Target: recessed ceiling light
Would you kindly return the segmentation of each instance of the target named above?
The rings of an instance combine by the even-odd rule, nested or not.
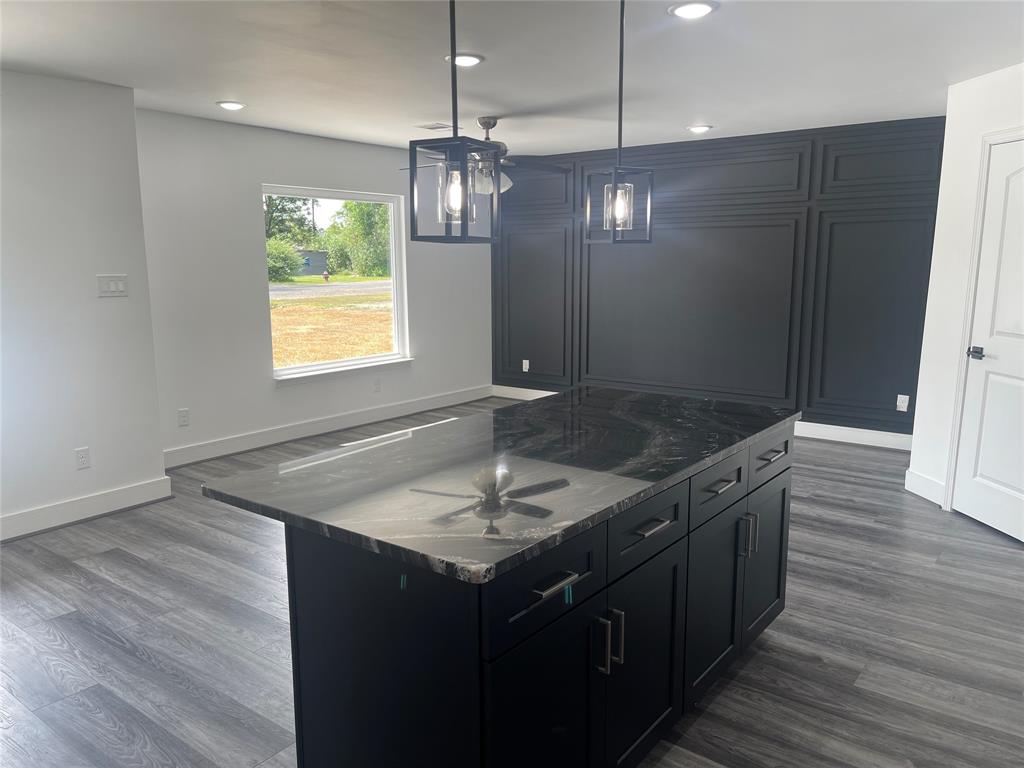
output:
[[[707,125],[691,125],[686,127],[691,133],[698,134],[702,134],[706,133],[711,130],[713,126]]]
[[[235,101],[216,101],[217,105],[226,110],[231,111],[237,111],[242,109],[247,106],[243,103]]]
[[[484,61],[484,57],[478,54],[466,53],[457,53],[455,57],[455,63],[457,66],[466,68],[475,66]],[[450,62],[451,58],[451,55],[445,55],[445,62]]]
[[[713,0],[700,0],[693,2],[688,2],[676,5],[669,8],[669,13],[679,18],[686,20],[694,20],[702,18],[718,8],[718,3]]]

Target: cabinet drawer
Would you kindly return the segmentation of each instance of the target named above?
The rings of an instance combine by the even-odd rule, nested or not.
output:
[[[482,654],[485,659],[494,658],[604,588],[607,582],[606,556],[607,552],[607,527],[603,524],[582,533],[484,585],[481,591]]]
[[[608,520],[608,580],[612,581],[639,565],[658,552],[684,536],[688,532],[689,502],[689,479],[650,498]]]
[[[773,432],[750,446],[749,453],[748,481],[750,490],[757,488],[778,475],[792,465],[792,456],[794,429],[791,424],[783,429]]]
[[[746,495],[748,484],[747,480],[749,451],[745,449],[692,477],[690,481],[690,518],[689,529],[693,530],[707,521],[739,499]]]

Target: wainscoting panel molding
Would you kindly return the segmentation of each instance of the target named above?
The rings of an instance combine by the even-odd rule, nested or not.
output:
[[[906,435],[912,426],[945,120],[939,117],[763,135],[625,148],[624,163],[655,169],[654,241],[648,245],[589,245],[579,235],[585,208],[583,180],[588,172],[608,166],[615,157],[609,150],[554,156],[544,160],[572,170],[570,175],[506,168],[516,184],[503,200],[502,238],[492,251],[494,384],[535,389],[558,389],[581,383],[659,390],[802,408],[806,421]],[[897,395],[909,396],[909,410],[897,411]]]

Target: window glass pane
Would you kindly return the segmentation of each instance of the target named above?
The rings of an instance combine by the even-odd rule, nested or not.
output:
[[[352,360],[396,352],[392,230],[393,212],[391,203],[360,200],[264,194],[265,229],[274,368]]]

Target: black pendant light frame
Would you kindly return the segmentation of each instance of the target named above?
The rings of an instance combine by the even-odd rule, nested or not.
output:
[[[587,174],[585,180],[585,242],[589,244],[643,244],[652,242],[652,203],[654,192],[654,170],[622,165],[624,53],[625,0],[620,1],[618,81],[617,148],[615,165],[610,169],[593,171]],[[642,231],[637,237],[626,234],[637,230],[635,223],[629,230],[617,226],[615,216],[611,216],[612,226],[607,230],[604,226],[606,200],[602,199],[599,217],[595,227],[594,216],[596,212],[593,203],[595,183],[602,189],[610,183],[613,196],[616,200],[621,185],[633,185],[634,194],[638,186],[642,191]],[[636,197],[631,200],[631,215],[635,213]]]
[[[450,30],[450,61],[452,137],[412,140],[409,145],[410,195],[410,239],[414,241],[441,243],[493,243],[497,241],[500,224],[500,184],[495,182],[486,207],[489,226],[487,234],[470,234],[474,209],[472,176],[477,161],[492,158],[495,163],[499,162],[502,147],[497,143],[459,135],[457,77],[455,0],[449,0]],[[420,225],[421,217],[434,213],[421,201],[418,180],[420,167],[436,167],[439,173],[457,169],[461,180],[461,209],[443,221],[444,234],[424,234]],[[421,155],[424,151],[433,157],[431,163],[423,166]],[[444,200],[437,200],[437,211],[441,212]],[[444,184],[439,181],[439,196],[443,192]]]

